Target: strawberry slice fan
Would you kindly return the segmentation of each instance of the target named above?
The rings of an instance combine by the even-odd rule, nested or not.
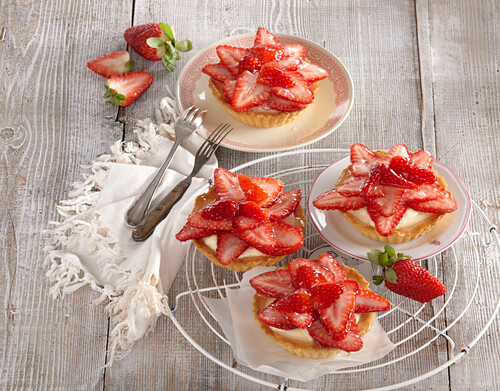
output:
[[[168,295],[163,297],[167,315],[186,339],[204,355],[230,372],[275,389],[290,387],[294,389],[326,389],[334,383],[362,389],[396,388],[415,383],[434,375],[454,364],[467,354],[487,331],[500,310],[500,286],[485,283],[483,275],[499,275],[500,240],[494,225],[475,202],[467,203],[466,189],[463,194],[460,179],[444,165],[435,163],[433,168],[444,177],[458,204],[458,209],[443,222],[444,226],[423,236],[426,241],[417,243],[418,251],[411,242],[393,245],[397,252],[414,255],[419,253],[426,258],[417,262],[446,285],[446,293],[426,304],[406,298],[386,289],[384,284],[378,286],[370,282],[370,289],[390,302],[392,308],[377,315],[380,330],[373,327],[363,338],[363,345],[370,346],[370,333],[374,332],[378,341],[373,347],[379,355],[357,357],[365,348],[357,352],[345,353],[326,359],[308,359],[291,355],[265,336],[263,340],[258,337],[259,326],[252,312],[252,302],[255,292],[249,283],[250,278],[271,270],[259,267],[243,274],[224,270],[209,262],[189,242],[185,262]],[[303,193],[303,204],[327,190],[317,189],[321,184],[321,172],[327,172],[332,163],[349,155],[349,150],[333,149],[313,149],[305,151],[292,151],[264,157],[236,167],[231,171],[249,176],[270,177],[280,180],[285,184],[283,191],[298,189]],[[341,250],[345,244],[331,241],[310,214],[306,227],[304,246],[296,253],[287,257],[277,268],[288,265],[295,258],[317,259],[320,254],[328,252],[340,262],[357,269],[368,281],[372,282],[372,268],[369,262],[350,256]],[[464,228],[464,236],[458,232],[447,238],[447,232],[467,221],[469,211],[467,205],[474,210],[468,228]],[[416,369],[411,378],[405,373],[394,376],[403,360]],[[361,238],[364,257],[371,248],[383,248],[383,242],[364,243]],[[219,343],[230,345],[233,354],[227,355],[227,349],[221,349]],[[331,178],[325,186],[332,188],[337,178]],[[422,354],[436,358],[432,360],[422,360]],[[189,214],[191,202],[183,206]],[[300,325],[305,319],[294,319]],[[446,311],[447,306],[452,306],[453,311]],[[330,221],[329,215],[323,218],[326,222]],[[275,354],[281,358],[273,360]],[[440,254],[443,247],[448,249]],[[336,211],[330,211],[335,217]]]

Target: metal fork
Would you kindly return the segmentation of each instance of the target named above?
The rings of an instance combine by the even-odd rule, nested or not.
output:
[[[136,199],[126,213],[126,225],[131,228],[135,227],[144,217],[150,205],[153,196],[157,188],[177,149],[181,143],[192,135],[202,123],[203,116],[206,112],[192,106],[185,110],[176,122],[174,127],[175,131],[175,138],[174,143],[167,157],[154,178],[140,197]]]
[[[152,233],[157,225],[168,215],[175,204],[179,201],[190,185],[193,178],[205,164],[218,148],[224,139],[233,129],[229,124],[221,124],[215,129],[199,148],[196,154],[193,170],[187,177],[176,185],[155,208],[150,211],[147,215],[134,229],[132,233],[132,238],[136,241],[142,241],[148,238]]]

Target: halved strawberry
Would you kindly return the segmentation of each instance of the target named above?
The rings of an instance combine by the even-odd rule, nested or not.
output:
[[[285,99],[279,97],[273,94],[272,93],[266,102],[269,106],[269,108],[282,112],[290,112],[299,111],[305,109],[308,105],[295,102]]]
[[[420,212],[433,213],[437,214],[450,213],[456,210],[458,206],[456,200],[448,194],[444,198],[421,202],[409,202],[407,203],[409,207]]]
[[[303,64],[305,56],[305,49],[302,45],[296,44],[289,44],[284,46],[283,44],[284,56],[278,63],[286,69],[292,71],[296,70]]]
[[[316,307],[318,311],[331,306],[332,304],[340,298],[340,295],[345,291],[341,285],[334,283],[318,283],[309,288],[314,301]],[[304,268],[303,265],[299,270]]]
[[[261,202],[260,206],[264,207],[268,207],[270,205],[274,204],[277,198],[281,193],[283,189],[283,182],[273,178],[263,177],[251,177],[250,179],[258,186],[265,191],[268,195],[268,199]]]
[[[269,219],[282,219],[286,217],[295,211],[300,203],[302,195],[302,191],[298,189],[292,191],[286,192],[279,195],[277,200],[272,205],[268,207],[270,214]]]
[[[294,86],[295,84],[292,78],[283,66],[275,62],[271,62],[263,65],[260,70],[258,75],[257,82],[266,85],[270,87],[277,87],[290,88]]]
[[[436,177],[434,173],[429,169],[424,169],[411,162],[409,158],[407,158],[400,156],[394,156],[390,161],[389,168],[397,174],[410,181],[418,185],[425,184],[431,184],[436,181]]]
[[[328,306],[319,309],[319,315],[324,324],[325,324],[331,333],[334,339],[340,339],[344,338],[348,331],[347,326],[350,317],[354,310],[355,300],[355,294],[351,291],[345,291],[340,295],[338,299],[334,301]]]
[[[353,197],[355,196],[360,197],[364,195],[363,189],[366,177],[356,177],[353,179],[345,182],[340,185],[336,188],[337,192],[346,197]]]
[[[294,84],[293,86],[288,88],[282,87],[272,87],[271,91],[277,96],[286,99],[299,103],[304,104],[311,104],[314,100],[314,94],[311,88],[310,84],[300,73],[296,72],[289,72],[288,74],[291,76]]]
[[[250,50],[245,48],[235,47],[227,45],[219,45],[216,49],[217,54],[221,62],[228,70],[234,77],[238,77],[238,67],[240,62],[243,57],[250,53]]]
[[[367,202],[384,217],[388,217],[392,215],[397,210],[399,206],[402,202],[402,198],[406,190],[404,188],[389,186],[383,186],[382,190],[385,196],[377,198],[374,198],[368,201]]]
[[[238,66],[238,70],[239,74],[240,74],[247,70],[253,73],[254,73],[258,72],[261,68],[263,64],[263,62],[259,60],[260,59],[255,56],[251,55],[245,55],[247,56],[243,57]]]
[[[113,76],[107,80],[106,91],[104,98],[111,98],[106,102],[116,106],[126,107],[131,104],[149,89],[153,81],[153,76],[147,72],[132,72]]]
[[[258,293],[268,297],[279,298],[295,291],[295,288],[292,284],[291,275],[289,271],[285,269],[279,269],[274,271],[268,272],[258,275],[250,280],[250,284]]]
[[[237,202],[241,201],[245,199],[245,195],[240,186],[237,176],[229,171],[222,168],[217,168],[214,172],[214,184],[217,195],[218,200],[226,199],[230,199]]]
[[[218,63],[216,64],[207,64],[201,71],[206,74],[210,77],[218,81],[223,83],[230,80],[235,80],[235,78],[229,70],[225,66],[223,63]]]
[[[234,92],[236,83],[236,80],[228,80],[224,82],[223,87],[223,92],[226,99],[231,104],[234,96]]]
[[[257,31],[256,36],[254,42],[254,46],[266,44],[275,45],[280,45],[280,43],[268,30],[263,27],[259,27]]]
[[[261,187],[256,184],[252,178],[247,177],[239,172],[238,179],[240,186],[243,191],[245,195],[247,200],[253,201],[259,205],[263,204],[268,201],[269,195],[268,193],[264,191]]]
[[[365,146],[359,143],[351,145],[350,150],[351,172],[356,177],[368,175],[372,167],[379,158],[379,157]]]
[[[404,193],[403,198],[403,202],[423,202],[432,200],[445,198],[448,193],[446,191],[443,187],[436,183],[431,184],[423,184],[418,187],[418,190],[409,190]]]
[[[355,304],[354,313],[359,313],[385,311],[390,308],[390,304],[384,297],[380,296],[369,290],[363,289],[359,289],[359,290],[355,298]]]
[[[346,292],[347,291],[351,291],[355,293],[357,295],[359,292],[359,285],[356,281],[352,280],[346,280],[343,282],[343,286]]]
[[[258,250],[268,255],[276,256],[292,254],[300,249],[304,243],[304,238],[302,229],[292,225],[288,224],[281,220],[272,220],[271,224],[275,241],[274,246],[266,246],[254,245]]]
[[[238,209],[238,203],[233,200],[220,200],[208,205],[201,210],[203,218],[210,220],[227,220],[231,219],[235,216]]]
[[[295,272],[295,276],[294,283],[297,287],[309,289],[310,288],[317,284],[323,284],[327,282],[325,276],[317,270],[304,265],[298,268]]]
[[[266,221],[258,227],[254,229],[243,230],[241,229],[233,229],[233,234],[242,240],[243,240],[252,246],[258,249],[265,248],[273,249],[276,244],[275,237],[271,223],[268,221]]]
[[[328,77],[328,72],[324,69],[319,66],[306,61],[303,61],[297,70],[297,72],[301,74],[304,78],[306,80],[311,83],[324,79]]]
[[[426,169],[431,169],[434,158],[430,152],[425,150],[420,150],[410,155],[410,161],[420,167]]]
[[[255,45],[250,51],[255,55],[264,63],[274,62],[278,61],[282,59],[285,53],[283,48],[281,45],[267,44],[263,44],[259,45]]]
[[[244,71],[238,78],[236,82],[232,104],[234,111],[239,112],[245,111],[252,107],[259,105],[267,100],[270,94],[269,86],[257,83],[257,75],[252,73],[249,71]]]
[[[403,203],[400,204],[393,215],[386,217],[382,216],[375,207],[373,207],[369,202],[367,205],[367,209],[371,219],[374,223],[377,231],[381,236],[388,236],[393,233],[394,230],[399,223],[405,212],[408,206]]]
[[[241,240],[229,232],[223,232],[225,231],[217,233],[217,250],[216,248],[217,259],[222,265],[227,265],[240,256],[249,246],[247,243]]]
[[[268,306],[260,313],[258,317],[259,321],[267,324],[270,326],[280,329],[286,330],[295,329],[296,327],[287,317],[277,310],[275,301]]]
[[[397,174],[391,169],[385,169],[382,173],[380,179],[380,183],[386,185],[394,186],[403,188],[408,189],[417,190],[418,186],[414,183],[409,181],[401,176]]]
[[[361,197],[346,197],[340,194],[337,190],[333,189],[324,193],[314,200],[313,204],[316,208],[324,210],[331,210],[335,209],[344,211],[349,210],[354,210],[359,209],[365,206],[365,199]]]
[[[204,215],[203,209],[195,212],[191,214],[188,218],[188,222],[191,226],[204,229],[221,230],[226,231],[230,231],[233,226],[232,219],[227,219],[217,220],[207,219]]]
[[[186,223],[182,229],[176,234],[176,238],[180,241],[185,241],[193,239],[198,239],[206,237],[213,235],[217,231],[213,230],[194,227]]]
[[[409,152],[407,148],[404,144],[398,144],[394,146],[379,160],[378,164],[382,164],[388,166],[392,159],[394,157],[398,156],[407,159],[409,158]]]
[[[288,264],[288,268],[292,277],[292,282],[294,286],[298,287],[302,280],[297,276],[297,272],[300,268],[305,267],[315,271],[316,274],[323,276],[326,282],[331,283],[335,282],[335,276],[326,268],[314,261],[303,258],[298,258],[293,260]]]
[[[343,270],[338,262],[330,253],[324,253],[319,256],[317,263],[322,266],[329,270],[334,276],[334,282],[341,284],[346,280],[347,276],[346,272]]]
[[[130,72],[134,64],[134,63],[130,58],[130,54],[126,51],[113,52],[115,53],[106,54],[92,60],[87,63],[87,67],[96,73],[100,75],[108,78],[112,76]]]

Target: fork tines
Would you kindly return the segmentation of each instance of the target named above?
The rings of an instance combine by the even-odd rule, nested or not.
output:
[[[229,126],[231,125],[227,124],[221,124],[211,133],[198,150],[197,155],[201,155],[201,154],[210,156],[217,150],[224,138],[234,129]]]

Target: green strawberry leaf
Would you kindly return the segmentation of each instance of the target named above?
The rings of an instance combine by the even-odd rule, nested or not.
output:
[[[385,245],[384,248],[384,249],[387,254],[389,258],[394,258],[392,257],[396,256],[396,253],[393,247],[389,245]]]
[[[379,285],[384,281],[384,276],[373,276],[373,280],[374,284],[378,286]]]
[[[169,72],[173,72],[174,70],[170,62],[168,62],[165,56],[162,59],[162,64],[167,71]]]
[[[147,39],[146,42],[148,45],[149,46],[153,48],[160,48],[164,46],[165,46],[166,42],[163,40],[159,38],[155,37],[151,37]]]
[[[166,53],[170,54],[171,58],[175,54],[176,50],[174,46],[171,42],[167,42],[166,45]]]
[[[175,46],[178,51],[183,52],[187,52],[191,50],[192,50],[193,46],[190,40],[185,40],[178,42]]]
[[[387,253],[383,252],[378,255],[378,261],[381,267],[387,267],[389,264],[389,258]]]
[[[397,276],[395,271],[391,268],[390,268],[385,271],[385,278],[388,282],[396,284],[397,282]]]
[[[382,251],[377,249],[372,249],[371,251],[367,253],[367,255],[370,261],[371,262],[376,265],[379,266],[381,266],[379,262],[379,254],[383,252]]]
[[[163,33],[166,37],[172,41],[175,41],[175,37],[174,33],[172,29],[168,24],[160,22],[159,25]]]

